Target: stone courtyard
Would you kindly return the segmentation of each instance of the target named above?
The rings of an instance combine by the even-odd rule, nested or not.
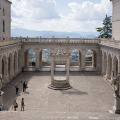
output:
[[[98,119],[99,120],[120,120],[120,119],[119,115],[111,114],[110,111],[112,110],[113,102],[113,96],[114,92],[110,85],[109,85],[107,81],[103,80],[103,77],[98,74],[99,73],[94,73],[72,72],[70,74],[70,83],[72,87],[72,89],[66,90],[54,90],[47,88],[51,81],[50,78],[50,72],[26,72],[22,73],[3,89],[4,93],[4,100],[5,110],[9,110],[7,111],[0,112],[0,120],[7,120],[9,117],[9,120],[67,120],[69,119],[74,120],[78,119],[83,120],[91,119],[94,120]],[[22,81],[25,80],[28,82],[28,88],[26,92],[24,94],[22,91],[22,85],[21,81]],[[16,99],[19,105],[18,111],[14,111],[11,106],[14,99]],[[24,97],[25,101],[25,111],[23,112],[20,111],[20,102],[22,97]],[[15,95],[15,85],[17,81],[19,84],[20,90],[19,95]],[[60,76],[64,74],[64,72],[56,72],[56,76]]]

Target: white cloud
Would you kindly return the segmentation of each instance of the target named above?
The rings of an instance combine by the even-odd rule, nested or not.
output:
[[[111,5],[112,7],[110,0],[101,0],[101,3],[97,4],[95,4],[91,2],[87,1],[82,3],[83,4],[79,4],[75,2],[69,3],[69,6],[71,9],[72,10],[70,14],[69,12],[69,18],[81,21],[85,20],[83,21],[98,20],[103,20],[106,14],[111,15]]]
[[[12,23],[12,27],[22,28],[34,30],[49,31],[53,31],[72,32],[95,32],[96,30],[95,28],[99,27],[102,25],[102,21],[105,17],[106,14],[111,15],[112,9],[111,10],[112,3],[108,0],[101,0],[101,2],[97,4],[96,4],[92,2],[86,1],[81,4],[76,3],[78,2],[73,2],[69,3],[69,8],[70,6],[71,10],[67,16],[65,16],[59,11],[58,10],[59,13],[56,12],[56,0],[22,0],[20,1],[16,0],[12,0],[13,4],[12,5],[12,19],[13,19]]]
[[[12,0],[12,16],[15,17],[21,17],[35,19],[37,20],[42,19],[52,19],[59,18],[59,14],[56,12],[55,8],[55,4],[56,4],[55,0],[23,0],[19,1],[15,0]]]

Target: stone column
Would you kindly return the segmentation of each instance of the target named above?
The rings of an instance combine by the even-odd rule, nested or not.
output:
[[[79,50],[79,70],[81,67],[81,54]]]
[[[51,57],[51,85],[55,84],[54,83],[54,59],[55,58]]]
[[[40,63],[40,69],[42,66],[42,51],[40,51],[39,61]]]
[[[110,79],[111,77],[111,57],[110,59],[107,55],[107,70],[106,75],[106,79]]]
[[[67,80],[68,85],[69,83],[69,68],[70,70],[69,65],[70,67],[69,62],[69,57],[66,62],[67,68],[66,74]]]
[[[15,71],[15,76],[17,76],[18,72],[18,53],[17,53],[15,66],[16,70]]]
[[[105,59],[104,52],[102,52],[102,75],[106,74],[105,73]]]
[[[27,51],[25,52],[24,61],[24,68],[30,67],[29,66],[29,51]]]
[[[81,53],[81,71],[85,71],[85,52],[83,50]]]
[[[95,57],[96,61],[95,59],[96,63],[96,70],[100,72],[102,71],[102,53],[103,52],[100,51],[96,52],[96,59]]]
[[[2,58],[0,54],[0,73],[2,76]]]
[[[37,50],[35,51],[36,57],[36,62],[35,67],[35,71],[39,71],[40,67],[39,54],[39,50]]]
[[[107,63],[106,74],[106,80],[108,78],[109,70],[109,65],[108,54],[106,55],[107,59]]]
[[[118,73],[120,76],[120,54],[118,57]]]
[[[114,57],[112,57],[112,61],[111,74],[111,83],[113,79],[113,78],[115,74],[114,66],[115,68],[114,61]]]

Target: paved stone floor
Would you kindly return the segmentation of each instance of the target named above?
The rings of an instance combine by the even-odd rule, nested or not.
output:
[[[4,100],[5,110],[9,110],[7,111],[0,112],[0,120],[53,120],[120,120],[120,116],[109,113],[109,110],[112,110],[113,102],[113,90],[109,84],[108,85],[107,81],[103,80],[102,76],[96,74],[91,72],[91,73],[70,72],[70,83],[72,87],[72,89],[66,90],[54,90],[47,88],[50,83],[50,72],[24,72],[19,75],[16,79],[6,86],[3,90],[5,92],[4,96]],[[26,92],[24,94],[22,91],[22,83],[19,81],[22,81],[25,80],[28,82],[28,88]],[[11,106],[12,103],[14,99],[16,99],[19,105],[17,112],[14,112]],[[20,102],[22,97],[24,97],[25,101],[25,110],[24,112],[20,111]],[[19,95],[15,95],[15,83],[18,82],[20,87]],[[63,72],[62,72],[58,72],[55,74],[59,76],[63,74]]]

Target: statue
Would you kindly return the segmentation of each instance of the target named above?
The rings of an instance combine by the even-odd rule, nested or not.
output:
[[[114,89],[116,97],[120,97],[119,90],[120,85],[119,87],[120,82],[119,79],[120,75],[118,76],[114,79],[113,78]]]

